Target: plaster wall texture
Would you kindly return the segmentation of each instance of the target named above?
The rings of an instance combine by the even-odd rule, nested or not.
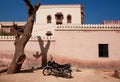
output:
[[[98,61],[101,60],[99,61],[106,60],[104,61],[108,60],[106,61],[113,60],[120,60],[119,57],[120,59],[120,54],[119,50],[120,46],[119,42],[120,40],[120,33],[115,31],[56,31],[56,35],[55,50],[56,54],[69,57],[81,60],[96,60]],[[108,58],[104,58],[103,56],[103,58],[99,57],[98,52],[98,44],[108,44],[109,57]]]
[[[52,19],[52,24],[56,24],[55,14],[59,12],[61,12],[62,13],[64,18],[63,19],[63,24],[66,24],[67,22],[67,15],[69,15],[69,13],[72,17],[72,21],[73,25],[75,23],[80,23],[81,25],[81,5],[43,5],[43,7],[42,5],[38,11],[37,10],[36,17],[36,23],[46,24],[47,22],[47,16],[50,15],[51,15]]]

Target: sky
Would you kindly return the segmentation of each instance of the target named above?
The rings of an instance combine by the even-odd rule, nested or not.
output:
[[[85,17],[84,21],[86,21],[83,23],[88,24],[99,24],[103,22],[105,20],[120,20],[120,0],[30,0],[33,6],[36,2],[38,2],[39,1],[42,5],[47,4],[80,4],[84,6]],[[0,3],[0,21],[26,21],[27,13],[27,9],[25,4],[23,0],[1,0]]]

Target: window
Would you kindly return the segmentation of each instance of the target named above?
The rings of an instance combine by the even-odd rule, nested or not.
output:
[[[51,15],[48,15],[47,18],[47,23],[51,23],[51,19],[52,19]]]
[[[71,23],[71,19],[72,19],[71,15],[68,15],[67,18],[67,23]]]
[[[98,45],[99,51],[99,57],[108,57],[108,44],[100,44]]]
[[[59,12],[55,14],[56,22],[56,24],[62,24],[63,16],[64,15],[60,12]]]

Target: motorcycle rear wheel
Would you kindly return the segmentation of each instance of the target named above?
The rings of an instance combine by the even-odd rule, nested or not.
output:
[[[71,78],[72,76],[71,77],[71,72],[67,72],[66,78]]]
[[[64,73],[64,77],[67,78],[71,78],[72,76],[71,71],[67,70],[65,70]]]
[[[48,67],[47,67],[43,69],[43,74],[44,76],[48,76],[51,75],[52,71],[52,68]]]

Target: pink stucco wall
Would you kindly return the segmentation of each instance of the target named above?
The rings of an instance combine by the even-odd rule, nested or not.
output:
[[[120,43],[119,45],[120,39],[120,31],[107,31],[91,30],[77,30],[79,31],[73,30],[68,30],[64,29],[60,30],[56,29],[55,34],[56,34],[55,51],[55,55],[62,56],[64,58],[66,58],[62,61],[67,60],[67,58],[71,59],[69,61],[75,65],[76,63],[81,66],[87,66],[108,67],[120,67],[120,53],[119,48],[120,50]],[[109,57],[105,58],[103,57],[99,57],[98,48],[98,44],[108,44]]]
[[[29,66],[39,65],[40,67],[42,55],[40,54],[46,54],[46,57],[49,59],[50,56],[48,55],[53,55],[54,53],[54,44],[55,40],[53,39],[52,39],[46,38],[48,39],[40,40],[40,41],[36,39],[29,40],[25,48],[25,53],[27,57],[25,61],[24,65],[31,65]],[[0,65],[2,62],[8,64],[11,62],[14,55],[15,46],[14,45],[14,41],[13,39],[9,40],[11,38],[7,39],[3,37],[2,41],[1,39],[0,42]],[[37,59],[32,55],[36,55],[36,53],[37,51],[39,56],[40,55],[38,59]]]
[[[41,47],[38,40],[30,40],[27,44],[25,50],[25,52],[29,61],[25,61],[26,64],[28,64],[32,65],[38,62],[40,65],[41,57],[36,61],[34,57],[33,58],[33,54],[36,54],[37,50],[41,55],[41,50],[47,53],[47,59],[49,59],[49,55],[52,55],[56,61],[62,63],[66,63],[68,62],[74,65],[85,66],[107,66],[120,67],[120,53],[119,48],[120,50],[120,43],[119,45],[120,39],[120,31],[110,30],[112,31],[98,30],[62,30],[56,29],[55,32],[55,37],[54,39],[50,39],[49,38],[50,42],[49,46],[46,52],[45,48],[46,49],[47,42],[48,44],[48,39],[44,40],[43,39],[42,45],[42,49]],[[13,40],[7,41],[9,40],[0,40],[0,55],[5,54],[5,55],[8,54],[12,56],[13,58],[14,50],[14,44]],[[109,53],[109,57],[107,58],[102,58],[98,56],[98,44],[108,44]],[[6,58],[1,58],[1,60],[5,59]],[[9,60],[8,63],[11,59],[11,56]]]
[[[64,56],[72,57],[73,58],[83,60],[95,60],[99,61],[104,60],[120,60],[120,53],[119,48],[120,50],[120,43],[119,45],[120,39],[120,32],[118,31],[76,31],[72,30],[74,31],[67,30],[69,31],[65,30],[61,31],[62,30],[57,30],[56,33],[56,41],[55,45],[56,51],[55,49],[56,53],[56,54]],[[107,58],[99,58],[98,55],[98,44],[108,44],[109,48],[109,57]]]

